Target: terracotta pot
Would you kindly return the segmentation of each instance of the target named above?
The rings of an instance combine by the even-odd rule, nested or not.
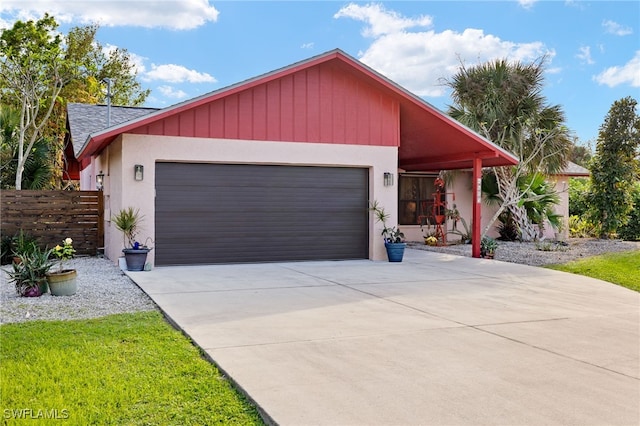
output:
[[[70,270],[63,270],[60,272],[47,273],[47,280],[51,294],[55,296],[69,296],[75,294],[77,290],[77,272],[74,268]]]

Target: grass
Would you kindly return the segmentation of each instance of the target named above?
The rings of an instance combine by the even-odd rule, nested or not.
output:
[[[179,332],[171,327],[157,311],[140,313],[114,315],[92,320],[64,321],[38,321],[0,326],[0,397],[3,420],[9,424],[21,422],[15,418],[64,419],[64,423],[72,425],[105,424],[147,425],[262,424],[256,409],[233,388],[229,381],[222,377],[216,367],[203,358],[199,350]]]
[[[549,265],[548,268],[596,278],[606,281],[640,292],[640,251],[626,251],[628,252],[611,253],[600,256],[596,256],[559,265]]]

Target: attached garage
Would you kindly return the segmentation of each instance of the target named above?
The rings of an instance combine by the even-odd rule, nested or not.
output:
[[[203,164],[159,162],[156,166],[156,199],[155,212],[156,234],[156,266],[173,265],[312,260],[365,259],[369,256],[368,214],[369,170],[364,168],[229,164]]]
[[[367,208],[369,200],[379,202],[389,215],[388,226],[398,224],[398,177],[400,173],[435,173],[444,169],[472,169],[474,182],[478,183],[482,167],[516,164],[517,159],[388,79],[337,49],[286,67],[157,111],[111,106],[112,126],[106,127],[106,107],[75,104],[68,106],[69,143],[68,174],[79,169],[81,189],[94,189],[98,177],[105,196],[105,219],[126,207],[138,208],[146,218],[139,239],[153,244],[148,260],[153,266],[223,263],[345,259],[387,259],[380,228]],[[122,235],[107,218],[105,225],[105,255],[114,261],[122,254]],[[479,255],[481,197],[476,183],[473,197],[474,255]],[[145,170],[140,176],[134,170]]]

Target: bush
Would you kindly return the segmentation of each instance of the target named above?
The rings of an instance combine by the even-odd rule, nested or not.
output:
[[[599,233],[598,227],[592,223],[576,215],[569,216],[569,236],[576,238],[597,237]]]
[[[569,178],[569,214],[570,216],[574,215],[584,217],[589,208],[588,196],[590,191],[590,182],[588,178]]]
[[[619,229],[619,235],[622,239],[631,241],[635,241],[640,240],[640,183],[636,183],[633,189],[633,193],[632,197],[634,206],[630,213],[628,222],[623,226]]]

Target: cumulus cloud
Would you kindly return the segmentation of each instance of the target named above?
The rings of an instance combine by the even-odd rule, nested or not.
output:
[[[363,35],[370,37],[377,37],[385,34],[394,33],[416,27],[428,27],[432,25],[432,17],[424,15],[417,18],[406,18],[394,11],[386,10],[381,4],[370,4],[362,6],[358,4],[351,3],[338,11],[334,16],[334,18],[346,17],[365,22],[367,25],[363,30]]]
[[[59,23],[78,22],[83,24],[97,23],[103,26],[113,26],[160,27],[178,30],[186,30],[196,28],[210,22],[217,22],[219,11],[209,4],[209,0],[155,0],[122,1],[114,0],[108,1],[48,0],[1,0],[0,5],[0,13],[5,15],[0,24],[6,27],[10,26],[8,15],[14,20],[38,19],[46,12],[56,17]]]
[[[637,50],[633,58],[623,66],[616,66],[608,68],[604,71],[594,77],[594,80],[600,84],[609,86],[610,87],[615,87],[624,84],[628,84],[632,87],[640,87],[640,50]]]
[[[462,33],[450,30],[439,32],[433,30],[409,32],[405,30],[419,25],[408,25],[409,22],[421,22],[425,25],[424,17],[413,19],[407,19],[394,12],[389,12],[376,5],[358,6],[349,5],[336,14],[335,17],[351,17],[366,22],[371,28],[374,17],[376,22],[386,22],[386,25],[378,24],[378,31],[367,30],[378,34],[368,49],[360,55],[359,60],[420,96],[444,96],[448,90],[442,82],[457,72],[462,62],[467,66],[499,58],[525,62],[532,61],[544,55],[552,58],[556,53],[547,49],[542,42],[518,43],[503,40],[480,29],[466,29]],[[387,18],[380,16],[381,11],[388,14]],[[350,12],[344,12],[348,7]],[[353,12],[357,7],[358,13]]]
[[[595,63],[593,59],[592,58],[591,53],[590,46],[582,46],[579,48],[579,52],[575,56],[583,62],[583,63],[590,64],[590,65]]]
[[[164,85],[160,86],[158,86],[157,89],[161,94],[168,98],[177,99],[183,99],[187,97],[187,93],[182,90],[173,88],[172,86]]]
[[[602,24],[605,30],[605,32],[619,36],[624,36],[632,34],[633,32],[632,28],[624,26],[614,21],[610,20],[605,20]]]
[[[181,83],[185,82],[194,83],[214,83],[218,81],[215,78],[207,73],[203,73],[189,69],[181,65],[171,64],[158,65],[152,64],[150,71],[144,73],[141,77],[144,81],[151,81],[155,80],[164,81],[172,83]]]

